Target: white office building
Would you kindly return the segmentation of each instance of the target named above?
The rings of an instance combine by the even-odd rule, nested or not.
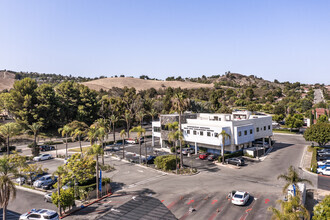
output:
[[[191,113],[186,113],[182,115],[182,127],[185,144],[189,144],[190,146],[195,148],[195,153],[201,147],[206,148],[207,152],[218,154],[221,152],[222,140],[220,133],[224,130],[231,137],[226,139],[224,148],[225,152],[234,152],[242,149],[243,148],[251,147],[254,140],[260,140],[263,146],[266,140],[270,145],[272,134],[272,117],[265,115],[253,115],[248,111],[237,111],[230,114]],[[156,139],[159,139],[162,148],[167,148],[171,146],[168,140],[168,132],[166,124],[178,121],[178,114],[160,115],[160,121],[156,121],[152,123],[152,141],[153,147]]]

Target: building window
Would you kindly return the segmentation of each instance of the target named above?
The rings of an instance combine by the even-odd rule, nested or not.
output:
[[[252,128],[251,130],[250,128],[250,134],[254,133],[253,132]]]
[[[200,136],[203,136],[203,131],[200,131]]]
[[[211,136],[211,132],[207,132],[207,136],[211,137],[209,136]]]
[[[256,132],[259,132],[259,127],[257,127],[256,130]]]
[[[268,124],[268,130],[272,129],[271,128],[270,124],[269,126]]]
[[[244,133],[244,135],[247,135],[247,130],[245,130]]]
[[[154,127],[153,130],[155,132],[160,132],[160,127]]]
[[[190,130],[187,130],[187,134],[190,134]]]
[[[238,135],[239,133],[239,138],[241,135],[241,131],[239,131]]]
[[[197,133],[194,129],[193,134],[193,135],[197,135]]]
[[[264,130],[266,130],[266,126],[264,126]]]
[[[218,137],[218,133],[214,133],[214,137]]]

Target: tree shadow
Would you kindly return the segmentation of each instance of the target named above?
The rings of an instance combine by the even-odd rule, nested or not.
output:
[[[273,146],[273,148],[271,152],[270,151],[270,155],[272,152],[277,152],[275,151],[281,150],[288,147],[293,146],[293,144],[283,143],[275,143]]]

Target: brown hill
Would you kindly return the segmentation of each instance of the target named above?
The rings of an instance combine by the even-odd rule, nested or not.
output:
[[[207,84],[191,82],[173,81],[146,80],[134,78],[124,77],[120,77],[118,78],[105,78],[91,81],[82,83],[92,89],[99,91],[100,89],[107,90],[111,89],[113,87],[117,87],[121,88],[128,87],[134,87],[137,91],[142,90],[151,89],[149,88],[154,88],[157,90],[161,88],[165,88],[170,87],[177,88],[179,87],[183,89],[187,88],[188,89],[199,88],[204,87],[211,88],[215,85],[211,84]]]
[[[0,91],[7,89],[8,90],[12,88],[13,88],[13,86],[15,79],[15,74],[10,71],[2,70],[0,72]]]

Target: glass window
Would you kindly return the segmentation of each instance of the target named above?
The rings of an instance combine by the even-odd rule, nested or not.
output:
[[[240,130],[238,134],[239,134],[240,137],[241,135],[241,131]]]
[[[247,135],[247,130],[245,130],[244,133],[244,135]]]
[[[187,134],[190,134],[190,130],[187,130]]]
[[[200,136],[203,136],[203,131],[200,131]]]
[[[211,136],[211,132],[207,132],[207,136]]]
[[[271,128],[269,124],[268,126],[268,130],[272,129]]]
[[[264,130],[266,130],[266,126],[264,126]]]
[[[259,127],[258,128],[257,126],[256,131],[259,132]]]
[[[251,130],[250,128],[250,134],[254,133],[253,132],[252,128]]]
[[[198,134],[197,133],[194,129],[193,134],[194,135]]]
[[[214,136],[217,137],[218,137],[218,133],[214,133]]]

